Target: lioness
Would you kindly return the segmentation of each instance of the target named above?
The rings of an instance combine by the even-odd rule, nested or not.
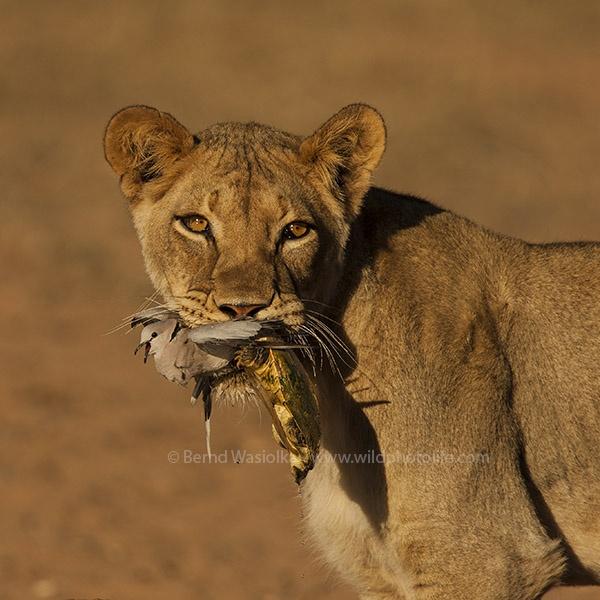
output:
[[[386,133],[381,115],[365,104],[346,106],[306,139],[254,123],[219,123],[194,136],[170,115],[142,105],[125,108],[112,118],[105,133],[105,153],[127,197],[148,270],[155,287],[188,326],[240,317],[282,320],[292,332],[315,337],[332,360],[317,376],[322,422],[322,447],[316,467],[301,486],[307,527],[328,562],[356,588],[362,598],[530,600],[538,597],[553,584],[600,583],[600,243],[534,245],[496,234],[422,200],[370,187],[371,176],[384,151]],[[243,374],[225,376],[214,392],[217,398],[243,397],[253,392]]]

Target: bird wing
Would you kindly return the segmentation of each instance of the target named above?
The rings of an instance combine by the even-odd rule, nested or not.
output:
[[[257,336],[264,326],[258,321],[244,320],[238,321],[228,321],[220,323],[207,324],[190,330],[188,336],[194,342],[201,345],[206,344],[217,344],[234,345],[251,339]]]

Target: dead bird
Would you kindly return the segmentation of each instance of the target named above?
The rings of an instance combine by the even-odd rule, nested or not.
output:
[[[143,325],[140,341],[135,352],[144,347],[144,362],[153,355],[157,371],[170,381],[185,385],[193,378],[195,382],[191,400],[193,405],[201,398],[204,405],[207,451],[210,456],[211,379],[231,369],[243,369],[252,376],[260,392],[260,398],[268,410],[273,422],[273,434],[276,440],[290,452],[290,462],[295,481],[299,484],[314,465],[318,450],[320,434],[318,407],[314,388],[306,371],[292,351],[303,346],[282,340],[278,322],[237,320],[208,324],[194,328],[183,327],[175,313],[158,308],[152,308],[134,315],[131,326]]]
[[[140,341],[135,353],[144,347],[144,361],[153,355],[158,372],[170,381],[185,385],[194,377],[217,372],[227,366],[232,360],[237,349],[250,343],[258,337],[273,332],[273,324],[247,320],[208,324],[191,330],[181,325],[175,313],[154,309],[150,309],[134,316],[131,327],[143,324]]]

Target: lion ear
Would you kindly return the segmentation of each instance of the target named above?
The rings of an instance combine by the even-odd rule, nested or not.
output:
[[[134,198],[145,184],[152,184],[156,190],[167,187],[179,172],[178,162],[191,151],[195,144],[195,137],[170,114],[161,112],[154,108],[139,105],[125,108],[115,114],[108,123],[104,138],[104,150],[107,161],[120,178],[123,191],[127,197]]]
[[[313,134],[302,142],[300,148],[300,157],[303,162],[315,168],[318,177],[343,204],[348,218],[353,218],[358,214],[364,196],[369,188],[373,171],[379,163],[385,149],[386,133],[384,121],[380,114],[370,106],[363,104],[353,104],[344,108],[332,117]]]

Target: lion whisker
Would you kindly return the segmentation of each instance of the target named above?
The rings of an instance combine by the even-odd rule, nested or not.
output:
[[[336,333],[331,330],[328,326],[313,315],[307,314],[307,319],[313,322],[314,326],[319,329],[319,330],[325,338],[329,340],[332,350],[336,353],[339,358],[347,367],[352,368],[356,367],[356,359],[349,348]],[[342,353],[346,354],[353,364],[348,363],[343,357]]]

